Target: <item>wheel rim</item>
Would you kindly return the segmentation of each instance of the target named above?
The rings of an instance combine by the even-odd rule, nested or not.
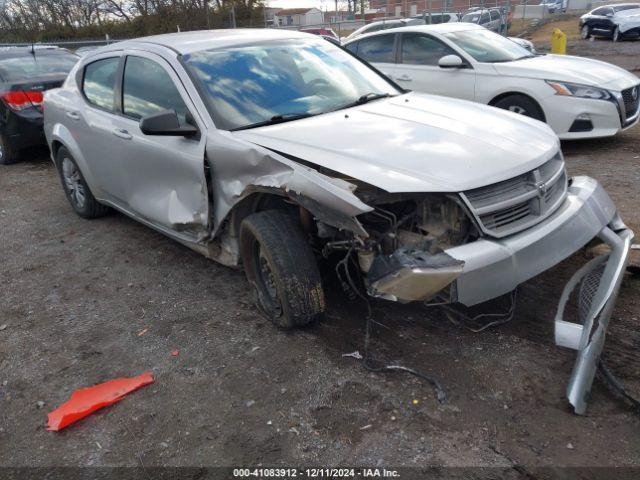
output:
[[[280,300],[278,294],[273,270],[263,249],[256,241],[255,253],[255,259],[256,271],[258,278],[260,292],[263,302],[271,315],[278,318],[282,313],[282,309]]]
[[[613,37],[613,41],[616,42],[619,40],[619,31],[617,28],[614,30]]]
[[[587,38],[589,33],[588,28],[587,26],[584,26],[581,31],[582,35],[582,38],[585,39]]]
[[[68,158],[64,158],[62,164],[62,170],[63,178],[67,192],[71,201],[77,208],[81,209],[84,207],[86,199],[86,194],[84,186],[81,180],[80,173],[75,163]]]
[[[525,115],[527,115],[527,110],[522,107],[518,105],[512,105],[508,107],[508,110],[518,114]]]

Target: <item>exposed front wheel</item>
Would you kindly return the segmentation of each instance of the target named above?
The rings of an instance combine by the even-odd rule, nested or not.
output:
[[[258,307],[273,323],[282,328],[291,328],[304,325],[322,319],[325,309],[325,299],[319,269],[313,252],[299,225],[292,217],[281,211],[271,210],[250,215],[242,222],[240,236],[240,251],[245,272],[248,280],[255,290]]]
[[[584,25],[581,29],[581,38],[587,40],[585,39],[589,39],[591,36],[591,31],[589,26],[588,25]]]
[[[613,42],[618,42],[622,39],[621,38],[619,27],[616,26],[613,32],[612,37]]]
[[[61,179],[64,191],[71,205],[76,213],[83,218],[92,219],[102,216],[109,212],[109,207],[101,204],[97,201],[91,192],[77,164],[69,152],[65,147],[61,147],[57,153],[56,158],[56,163]]]
[[[536,119],[537,120],[544,121],[544,116],[538,105],[531,99],[523,95],[510,95],[501,99],[493,104],[495,107],[507,110]]]

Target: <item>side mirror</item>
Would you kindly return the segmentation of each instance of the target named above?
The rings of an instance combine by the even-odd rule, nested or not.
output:
[[[438,64],[440,68],[462,68],[464,64],[461,58],[457,55],[452,54],[444,56],[439,59]]]
[[[180,125],[177,113],[173,110],[166,110],[159,113],[147,116],[140,120],[140,129],[144,135],[167,136],[191,136],[198,133],[198,129],[192,125]]]

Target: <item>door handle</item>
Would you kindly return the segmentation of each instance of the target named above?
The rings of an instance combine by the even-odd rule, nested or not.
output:
[[[77,112],[71,111],[67,111],[66,114],[66,116],[73,120],[79,120],[80,118],[79,114]]]
[[[408,82],[412,81],[411,77],[405,75],[401,77],[399,77],[395,80],[403,82]]]
[[[113,135],[123,139],[129,140],[133,138],[132,136],[127,130],[123,129],[115,129],[112,131]]]

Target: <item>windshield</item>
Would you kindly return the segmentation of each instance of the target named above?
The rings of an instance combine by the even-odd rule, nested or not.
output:
[[[631,5],[615,6],[613,7],[614,11],[615,12],[619,12],[631,10],[638,10],[638,12],[628,12],[631,13],[636,14],[640,14],[640,4],[636,5]]]
[[[230,130],[267,122],[276,117],[299,117],[319,114],[345,107],[366,96],[365,101],[379,96],[400,94],[398,90],[383,77],[340,48],[324,40],[298,38],[265,43],[192,53],[183,57],[186,65],[199,82],[218,128]]]
[[[469,13],[467,14],[466,14],[462,17],[461,22],[472,23],[478,23],[480,19],[481,15],[480,13]]]
[[[482,29],[448,33],[444,36],[461,48],[479,62],[486,62],[491,63],[502,62],[506,62],[533,57],[533,54],[518,44],[502,36],[490,31]]]
[[[61,54],[35,55],[28,53],[27,55],[8,58],[0,59],[0,75],[4,81],[19,81],[49,75],[66,75],[80,58],[76,55],[65,53]]]

